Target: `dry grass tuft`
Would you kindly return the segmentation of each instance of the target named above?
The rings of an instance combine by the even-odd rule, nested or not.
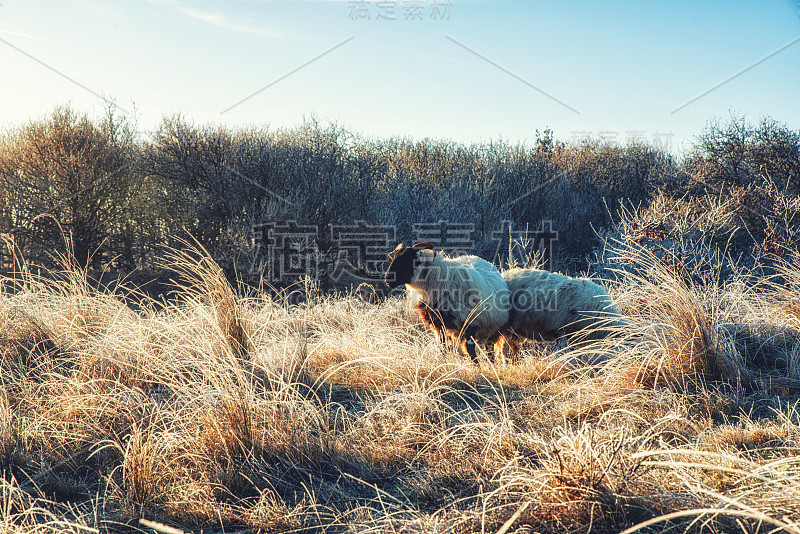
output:
[[[783,262],[778,270],[778,275],[773,283],[773,287],[776,293],[779,312],[782,312],[786,320],[784,324],[787,328],[791,328],[795,332],[800,332],[800,258],[795,258],[793,262]]]
[[[628,353],[632,355],[631,361],[620,360],[616,365],[623,380],[632,387],[654,387],[679,383],[686,385],[708,378],[738,382],[750,380],[739,353],[728,349],[721,340],[716,318],[719,314],[719,302],[708,294],[703,286],[694,283],[690,273],[664,265],[663,260],[646,249],[634,244],[621,246],[620,255],[624,261],[635,266],[635,270],[620,270],[622,291],[619,298],[627,305],[622,307],[631,317],[634,326],[627,334],[627,341],[636,348]]]
[[[222,270],[198,241],[190,242],[185,240],[180,242],[185,248],[168,252],[165,258],[164,267],[173,270],[183,278],[183,283],[177,286],[177,293],[191,305],[198,305],[207,307],[220,336],[225,342],[223,346],[227,346],[235,357],[244,357],[253,347],[244,323],[244,319],[235,293]]]

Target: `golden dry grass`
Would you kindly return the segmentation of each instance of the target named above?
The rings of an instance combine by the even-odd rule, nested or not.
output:
[[[542,344],[526,346],[519,365],[473,365],[453,349],[440,347],[406,303],[395,298],[373,305],[352,296],[310,298],[298,306],[279,298],[239,296],[203,250],[186,245],[189,252],[175,252],[165,260],[182,279],[173,299],[161,307],[145,301],[135,312],[121,296],[92,289],[83,272],[65,263],[65,272],[46,281],[25,273],[15,290],[0,294],[0,532],[109,532],[118,530],[220,532],[620,532],[743,532],[800,531],[800,371],[796,269],[756,287],[737,278],[716,286],[699,286],[632,245],[623,251],[640,268],[622,273],[611,290],[631,324],[614,339],[575,349]],[[756,357],[768,349],[779,365],[770,367]]]

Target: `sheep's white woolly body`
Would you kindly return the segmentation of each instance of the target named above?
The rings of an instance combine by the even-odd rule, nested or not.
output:
[[[503,337],[509,343],[512,359],[516,357],[516,346],[523,338],[550,341],[565,337],[570,341],[585,341],[602,338],[610,334],[613,328],[627,324],[604,287],[585,278],[574,278],[542,270],[515,268],[501,273],[511,294],[510,321],[503,330]]]
[[[465,325],[475,328],[474,338],[480,342],[485,341],[507,323],[509,315],[508,306],[508,289],[506,283],[494,265],[476,256],[461,256],[454,258],[448,258],[429,250],[423,250],[418,253],[422,261],[416,267],[411,281],[405,284],[414,303],[423,302],[432,309],[443,314],[452,314],[454,320],[461,328]]]

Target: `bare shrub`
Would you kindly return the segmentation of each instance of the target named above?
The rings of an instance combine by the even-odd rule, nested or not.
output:
[[[80,114],[66,106],[57,108],[49,117],[6,132],[0,144],[0,183],[5,192],[3,198],[6,231],[10,231],[17,247],[39,259],[45,259],[47,251],[51,251],[63,243],[62,229],[72,239],[74,257],[82,264],[98,265],[110,259],[102,250],[107,240],[133,240],[125,215],[137,183],[135,169],[137,147],[133,124],[109,111],[102,120],[92,122],[86,114]],[[129,255],[125,260],[132,263],[133,258]]]

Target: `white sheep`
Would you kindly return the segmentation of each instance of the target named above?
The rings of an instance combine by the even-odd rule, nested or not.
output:
[[[436,332],[442,342],[446,342],[448,337],[461,341],[461,349],[477,363],[476,342],[484,343],[492,335],[496,339],[499,331],[509,320],[509,295],[507,286],[499,272],[492,264],[479,257],[470,255],[451,258],[436,252],[431,243],[418,243],[410,247],[400,244],[390,255],[391,263],[386,272],[385,280],[390,289],[405,284],[424,322]]]
[[[604,338],[617,332],[620,326],[628,324],[627,320],[622,316],[604,287],[586,278],[574,278],[543,270],[514,268],[501,273],[510,292],[509,322],[500,330],[495,349],[495,354],[502,354],[504,342],[508,344],[510,357],[513,363],[518,359],[519,345],[526,339],[541,341],[552,341],[564,338],[571,344],[580,344]]]

